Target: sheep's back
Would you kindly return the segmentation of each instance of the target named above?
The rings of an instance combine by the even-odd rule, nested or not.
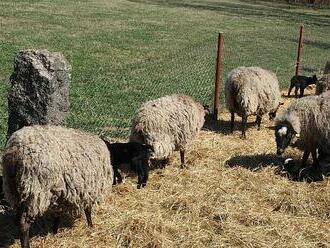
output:
[[[145,143],[153,146],[154,151],[153,158],[160,159],[166,158],[175,150],[184,149],[194,139],[204,123],[204,117],[205,113],[202,105],[195,101],[190,97],[183,95],[171,95],[144,103],[138,110],[135,115],[132,122],[132,127],[130,141]]]
[[[34,204],[29,204],[31,217],[44,212],[48,209],[49,205],[54,203],[59,204],[63,203],[68,207],[79,210],[95,203],[102,199],[103,194],[107,188],[111,188],[113,174],[111,166],[109,152],[104,142],[96,136],[92,135],[76,130],[52,126],[35,126],[31,127],[26,127],[14,133],[9,140],[3,156],[4,189],[6,197],[14,208],[23,202],[34,202]],[[12,183],[14,178],[15,184]]]

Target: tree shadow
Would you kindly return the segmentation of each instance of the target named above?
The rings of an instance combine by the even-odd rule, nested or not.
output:
[[[142,3],[154,5],[159,5],[168,7],[183,8],[221,12],[231,16],[247,16],[259,18],[265,17],[270,20],[270,18],[296,22],[297,23],[303,23],[315,25],[324,27],[330,25],[329,21],[330,15],[325,14],[319,15],[308,13],[291,12],[290,9],[294,9],[294,7],[287,5],[280,5],[273,3],[268,3],[261,1],[248,1],[231,3],[229,2],[222,2],[218,3],[214,2],[184,2],[176,0],[130,0],[128,1]]]
[[[13,244],[15,240],[19,239],[19,231],[16,222],[14,213],[9,207],[6,210],[0,213],[0,247],[8,247]],[[49,235],[47,234],[52,234],[52,227],[54,216],[50,213],[46,213],[45,215],[38,219],[31,225],[30,238],[37,236],[41,236],[43,237]],[[67,214],[61,215],[60,228],[72,228],[74,223],[74,219],[71,215]]]

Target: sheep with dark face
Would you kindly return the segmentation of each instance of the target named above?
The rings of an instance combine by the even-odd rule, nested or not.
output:
[[[290,87],[288,92],[288,96],[290,96],[290,94],[293,88],[295,88],[295,96],[297,99],[298,95],[298,89],[300,89],[300,93],[299,97],[303,97],[305,88],[310,85],[315,84],[318,82],[316,75],[314,75],[311,77],[296,75],[291,78],[291,82]]]
[[[304,151],[302,161],[302,165],[304,166],[311,152],[313,159],[313,163],[318,167],[317,148],[323,153],[329,154],[330,146],[330,95],[328,91],[318,96],[310,96],[298,99],[280,116],[276,120],[275,134],[277,149],[277,155],[282,156],[285,150],[289,145],[294,143],[296,146]]]
[[[281,98],[278,80],[274,73],[258,67],[238,67],[230,72],[226,81],[225,88],[226,105],[231,115],[231,133],[234,129],[234,123],[235,113],[241,117],[242,117],[242,137],[245,138],[245,134],[247,122],[247,117],[253,115],[257,115],[256,122],[259,131],[262,118],[262,116],[268,112],[270,120],[274,118],[278,109],[281,104],[280,102]]]
[[[92,227],[92,220],[91,216],[92,206],[103,200],[104,194],[112,187],[113,174],[109,152],[105,143],[99,137],[77,130],[54,126],[32,126],[23,128],[13,133],[7,143],[3,156],[3,190],[6,198],[16,214],[20,230],[21,247],[29,248],[29,232],[30,226],[37,216],[42,216],[48,209],[57,212],[68,211],[73,214],[84,210],[88,225]],[[59,224],[59,219],[55,218],[53,230],[56,234]]]
[[[152,147],[148,145],[142,144],[136,142],[120,143],[111,143],[106,139],[102,138],[106,144],[110,152],[111,158],[111,163],[113,167],[114,175],[113,181],[113,185],[117,184],[122,182],[122,177],[119,171],[120,166],[123,164],[130,164],[131,169],[138,174],[138,181],[137,186],[138,188],[145,187],[148,179],[148,172],[150,165],[150,160],[149,158],[152,151]]]

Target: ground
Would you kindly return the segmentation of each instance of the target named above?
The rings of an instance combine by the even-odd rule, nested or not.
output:
[[[136,177],[127,177],[122,184],[115,186],[104,202],[93,211],[94,229],[89,229],[83,216],[74,221],[65,217],[59,233],[55,235],[51,235],[50,216],[35,223],[33,230],[32,247],[187,247],[330,247],[330,181],[328,177],[324,181],[311,183],[293,181],[279,171],[279,162],[275,155],[276,148],[274,136],[273,123],[265,118],[259,131],[251,125],[255,118],[251,118],[246,140],[240,139],[239,122],[233,135],[229,133],[229,113],[222,113],[217,124],[212,125],[212,130],[203,130],[187,153],[188,169],[179,169],[179,154],[174,154],[166,168],[151,171],[148,185],[144,189],[136,190]],[[0,215],[0,239],[4,240],[3,245],[12,244],[17,234],[11,215]],[[284,156],[299,159],[301,152],[291,147]],[[12,247],[20,247],[17,238]],[[284,98],[287,107],[289,100]]]
[[[93,0],[89,1],[39,0],[22,1],[1,0],[0,5],[0,82],[1,103],[0,108],[0,142],[3,146],[5,141],[7,113],[6,94],[14,56],[18,50],[28,48],[44,48],[63,52],[73,66],[73,74],[70,92],[71,110],[67,125],[100,133],[104,132],[114,139],[127,139],[131,115],[143,101],[174,92],[190,94],[203,103],[212,104],[216,40],[217,32],[225,32],[225,52],[224,77],[233,68],[243,65],[255,65],[276,71],[283,89],[287,88],[290,79],[294,72],[298,31],[301,23],[305,24],[305,42],[301,73],[307,75],[320,72],[329,53],[330,19],[329,10],[258,1],[172,0]],[[103,203],[93,210],[94,228],[88,229],[84,217],[74,220],[65,216],[58,235],[49,234],[51,216],[40,219],[32,228],[32,247],[251,247],[330,247],[330,179],[312,183],[292,181],[280,172],[275,154],[274,124],[265,117],[260,132],[250,125],[246,140],[240,139],[239,118],[234,134],[229,134],[229,114],[223,111],[217,124],[212,125],[211,130],[204,129],[187,153],[188,169],[180,169],[178,154],[174,154],[167,168],[151,171],[147,188],[136,190],[136,178],[127,178],[124,183],[116,186]],[[0,215],[0,247],[20,247],[11,212]],[[289,149],[284,156],[298,158],[302,155],[300,151]],[[289,99],[284,98],[286,103],[282,110],[289,104]]]

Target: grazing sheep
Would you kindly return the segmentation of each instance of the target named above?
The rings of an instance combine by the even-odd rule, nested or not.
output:
[[[316,85],[316,90],[315,94],[318,95],[319,95],[326,91],[330,90],[330,59],[327,60],[323,73],[323,76],[318,81]]]
[[[257,115],[256,122],[259,131],[260,127],[261,121],[263,114],[269,113],[270,120],[274,118],[278,109],[281,104],[280,102],[281,98],[280,94],[279,85],[276,75],[272,72],[258,67],[238,67],[230,72],[226,81],[225,88],[226,105],[231,114],[231,131],[233,133],[235,113],[242,117],[242,137],[246,138],[245,132],[247,121],[247,117],[251,115]]]
[[[325,74],[320,78],[316,84],[316,88],[315,93],[317,95],[319,95],[326,91],[330,90],[330,72],[329,74]]]
[[[292,90],[295,86],[295,97],[298,98],[298,93],[298,89],[300,89],[300,95],[299,97],[303,97],[304,95],[304,91],[307,86],[314,84],[316,84],[318,80],[316,76],[317,75],[314,75],[311,77],[296,75],[291,78],[291,82],[290,87],[288,93],[288,97],[289,97]]]
[[[148,170],[150,161],[149,158],[151,152],[153,151],[151,146],[134,142],[122,143],[110,143],[107,139],[102,138],[106,144],[110,152],[111,158],[111,162],[114,172],[113,185],[117,184],[122,182],[122,177],[119,171],[120,165],[125,164],[130,164],[132,170],[138,173],[138,181],[137,188],[145,187],[148,179]]]
[[[163,97],[145,103],[138,109],[133,118],[130,139],[131,142],[136,142],[146,144],[152,147],[151,159],[160,160],[168,158],[174,151],[180,151],[181,167],[185,165],[184,153],[187,147],[195,138],[201,129],[204,123],[205,111],[202,105],[194,100],[190,97],[185,95],[175,95],[177,94]]]
[[[37,216],[41,216],[48,210],[54,210],[55,212],[68,211],[73,214],[84,210],[88,225],[92,227],[91,211],[94,204],[101,201],[106,190],[111,189],[111,183],[113,179],[113,174],[109,152],[106,145],[99,137],[77,130],[56,126],[33,126],[22,128],[14,133],[8,141],[3,156],[3,184],[5,197],[16,213],[20,229],[21,247],[29,247],[29,230],[31,224]],[[59,217],[54,220],[53,230],[56,234],[59,224]]]
[[[312,152],[313,162],[318,167],[317,149],[319,149],[320,154],[328,153],[330,146],[330,92],[326,92],[318,96],[310,96],[299,99],[292,103],[288,109],[280,116],[276,120],[275,134],[277,147],[277,155],[282,156],[285,150],[289,145],[294,143],[296,146],[304,151],[302,161],[302,165],[305,166],[305,165],[310,153]],[[295,137],[299,139],[295,142]]]

